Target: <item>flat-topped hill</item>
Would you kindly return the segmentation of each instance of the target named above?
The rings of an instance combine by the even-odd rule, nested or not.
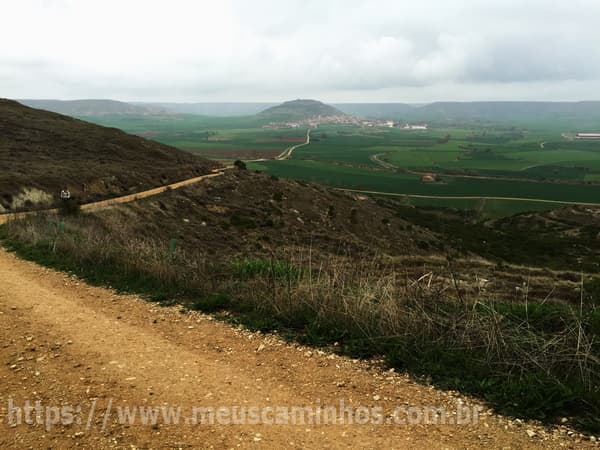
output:
[[[299,120],[308,119],[320,116],[330,116],[345,115],[341,111],[331,106],[315,100],[303,99],[288,101],[276,106],[267,109],[258,114],[259,117],[272,120]]]

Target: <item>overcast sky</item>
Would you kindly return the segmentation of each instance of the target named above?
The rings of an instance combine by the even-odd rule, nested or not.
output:
[[[277,101],[298,98],[314,98],[330,102],[425,102],[439,100],[600,100],[600,0],[394,0],[388,1],[312,0],[0,0],[0,98],[108,98],[130,101]]]

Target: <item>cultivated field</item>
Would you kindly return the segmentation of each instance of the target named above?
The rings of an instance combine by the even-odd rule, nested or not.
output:
[[[136,117],[114,116],[106,116],[99,118],[92,118],[95,122],[103,125],[116,127],[132,133],[189,151],[197,155],[225,161],[232,161],[238,159],[250,159],[271,158],[281,153],[284,148],[305,141],[306,129],[262,129],[263,122],[253,117],[241,118],[216,118],[190,115],[180,116],[143,116]]]
[[[474,121],[449,125],[434,122],[427,131],[352,125],[322,125],[312,131],[310,145],[301,147],[287,161],[260,161],[252,164],[250,168],[266,171],[275,175],[323,183],[342,188],[405,195],[405,201],[422,206],[441,206],[478,211],[482,217],[498,217],[528,211],[546,210],[562,206],[563,203],[600,204],[600,141],[569,140],[562,135],[571,136],[578,130],[573,122],[527,122],[521,119],[521,123],[495,123]],[[256,117],[213,118],[200,116],[183,115],[160,117],[140,117],[106,116],[94,120],[220,161],[272,159],[283,150],[303,140],[307,128],[261,128],[266,122]],[[429,183],[421,181],[424,174],[434,174],[436,181]],[[590,130],[591,124],[585,124],[584,130]]]

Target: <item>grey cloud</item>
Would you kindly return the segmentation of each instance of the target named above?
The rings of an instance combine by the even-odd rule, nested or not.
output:
[[[1,7],[7,24],[0,29],[0,40],[13,43],[0,49],[0,95],[15,97],[106,97],[136,100],[269,100],[313,96],[339,101],[423,101],[445,99],[450,95],[478,99],[502,96],[507,99],[527,98],[552,100],[547,95],[591,96],[600,86],[600,53],[595,49],[600,35],[596,22],[600,14],[600,3],[590,0],[573,0],[569,3],[551,4],[545,0],[455,0],[387,1],[317,0],[196,2],[192,0],[105,2],[59,0],[52,2],[25,0]],[[15,38],[24,17],[31,28]]]

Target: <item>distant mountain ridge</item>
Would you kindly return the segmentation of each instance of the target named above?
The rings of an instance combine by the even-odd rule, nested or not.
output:
[[[349,115],[358,117],[379,119],[388,118],[393,118],[402,115],[410,114],[419,105],[414,105],[402,103],[333,103],[332,106]]]
[[[299,99],[297,100],[287,101],[279,105],[271,107],[259,113],[258,116],[262,118],[276,121],[279,120],[300,120],[309,119],[320,116],[341,116],[345,114],[338,109],[319,101],[307,99]]]
[[[207,116],[220,117],[248,116],[257,114],[266,109],[277,105],[277,103],[267,102],[201,102],[183,103],[169,102],[153,103],[135,102],[132,104],[141,106],[152,107],[166,110],[168,112],[178,114],[191,114]]]
[[[20,100],[21,103],[31,107],[76,117],[90,117],[108,115],[141,115],[145,116],[160,115],[192,114],[219,117],[254,116],[271,121],[302,120],[320,116],[335,116],[348,115],[365,118],[388,119],[407,121],[426,121],[437,122],[471,120],[511,122],[517,120],[559,120],[576,125],[583,124],[596,129],[596,122],[600,122],[600,101],[560,102],[496,101],[456,102],[435,102],[427,104],[389,103],[340,103],[326,104],[320,101],[299,99],[285,102],[281,104],[255,102],[157,103],[129,103],[111,100]]]
[[[107,115],[150,115],[167,114],[168,112],[163,108],[155,106],[137,105],[120,101],[101,99],[94,99],[72,100],[67,101],[61,100],[45,100],[26,99],[22,100],[18,100],[18,102],[29,107],[53,112],[65,115],[80,117],[89,117]]]
[[[548,116],[576,117],[592,114],[600,116],[600,102],[596,101],[574,102],[534,102],[512,101],[503,101],[499,102],[435,102],[412,109],[411,113],[423,117],[439,117],[463,119],[499,119]]]

